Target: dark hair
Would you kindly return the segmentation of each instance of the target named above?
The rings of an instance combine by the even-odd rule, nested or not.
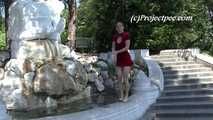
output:
[[[118,21],[117,20],[116,25],[119,23],[121,23],[125,28],[124,22],[120,21]]]
[[[124,31],[126,31],[126,27],[123,21],[119,20],[117,21],[116,21],[113,29],[112,32],[113,36],[115,34],[117,34],[116,27],[117,23],[121,23],[124,27]]]

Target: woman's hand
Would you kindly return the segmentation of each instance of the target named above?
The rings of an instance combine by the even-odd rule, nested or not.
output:
[[[112,51],[112,54],[115,56],[117,56],[118,51],[117,53],[117,51]]]
[[[115,64],[116,66],[117,60],[117,52],[116,51],[112,51],[112,60],[113,64]]]

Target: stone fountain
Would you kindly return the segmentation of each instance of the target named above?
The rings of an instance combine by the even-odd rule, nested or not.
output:
[[[115,78],[115,70],[111,60],[111,53],[104,53],[93,56],[84,55],[77,53],[61,43],[60,35],[63,31],[65,26],[65,21],[61,16],[64,6],[63,2],[59,0],[17,0],[10,6],[9,13],[9,21],[8,36],[11,41],[10,48],[11,46],[11,51],[10,59],[5,62],[6,58],[3,59],[0,53],[0,98],[5,105],[7,110],[18,111],[28,111],[43,108],[57,107],[62,104],[68,104],[86,98],[90,99],[94,94],[103,92],[107,89],[113,89],[116,93],[117,86]],[[135,80],[144,82],[145,88],[150,87],[151,83],[148,79],[144,79],[144,72],[140,69],[144,64],[142,60],[141,53],[134,52],[135,56],[135,63],[131,73],[131,84]],[[112,111],[117,109],[112,107]],[[137,90],[137,86],[133,89]],[[134,98],[134,96],[129,99]]]
[[[59,104],[65,104],[80,99],[90,97],[90,88],[87,84],[88,80],[86,71],[83,64],[77,58],[74,51],[72,51],[66,46],[61,44],[60,35],[63,32],[65,24],[65,20],[61,16],[64,6],[63,2],[58,0],[16,0],[11,6],[9,10],[10,15],[9,18],[9,37],[11,40],[11,59],[6,64],[2,73],[3,75],[0,82],[0,95],[8,110],[26,110],[39,108],[56,106]]]

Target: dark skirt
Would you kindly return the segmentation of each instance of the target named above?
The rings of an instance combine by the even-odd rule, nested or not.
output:
[[[132,62],[131,57],[128,51],[127,51],[117,54],[117,61],[116,65],[119,67],[132,66],[133,64],[133,60]]]

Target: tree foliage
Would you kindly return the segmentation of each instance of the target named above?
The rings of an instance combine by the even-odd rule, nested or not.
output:
[[[6,45],[6,39],[5,41],[6,36],[5,31],[5,25],[4,18],[0,18],[0,50],[1,50],[5,49]]]
[[[115,32],[114,27],[116,21],[122,21],[125,23],[127,31],[129,31],[131,36],[131,48],[147,48],[151,50],[171,49],[176,48],[185,48],[198,47],[203,50],[209,51],[213,54],[213,37],[212,35],[213,29],[211,20],[207,12],[213,8],[211,0],[166,0],[162,1],[158,0],[115,0],[80,0],[80,6],[78,10],[78,36],[85,36],[94,37],[96,41],[98,51],[106,51],[110,50],[111,46],[111,38],[113,33]],[[143,15],[150,16],[192,16],[193,20],[191,21],[152,22],[146,21],[141,21],[137,23],[131,23],[130,20],[132,15]]]

